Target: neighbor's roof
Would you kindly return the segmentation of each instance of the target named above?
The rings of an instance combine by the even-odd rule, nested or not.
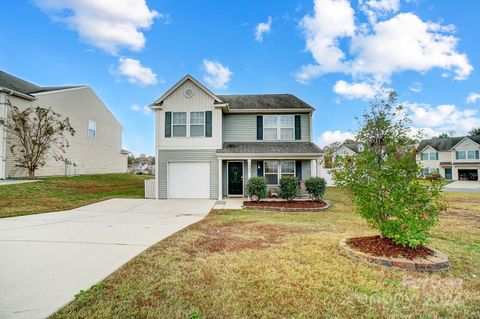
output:
[[[457,137],[430,139],[426,140],[422,140],[417,150],[421,151],[428,146],[432,146],[435,150],[440,151],[447,151],[449,150],[464,139],[466,137],[479,144],[480,144],[480,136],[464,136],[462,137]]]
[[[227,142],[223,143],[223,148],[217,151],[217,153],[245,153],[264,154],[277,153],[282,154],[287,153],[318,154],[322,154],[321,150],[316,144],[308,142],[267,142]]]
[[[345,144],[341,145],[344,146],[348,148],[354,152],[357,153],[359,153],[359,149],[358,148],[360,144],[356,143],[347,143],[349,144]]]
[[[0,71],[0,88],[4,88],[20,93],[24,94],[29,95],[36,93],[46,92],[53,91],[61,90],[71,88],[82,87],[80,86],[64,86],[46,87],[42,87],[14,76],[3,71]]]
[[[278,109],[303,109],[314,110],[314,108],[305,102],[293,95],[289,94],[260,94],[256,95],[217,95],[221,100],[229,105],[229,109],[234,110],[249,110]]]

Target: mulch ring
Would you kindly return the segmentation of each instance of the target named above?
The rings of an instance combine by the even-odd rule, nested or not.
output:
[[[266,210],[270,209],[274,210],[293,211],[317,211],[329,209],[330,203],[322,200],[304,200],[282,201],[275,201],[264,200],[260,201],[243,201],[243,208],[254,209],[262,209]]]
[[[348,239],[347,242],[348,245],[357,249],[362,252],[367,253],[374,256],[381,256],[399,258],[405,258],[412,260],[415,258],[421,258],[435,254],[430,248],[423,246],[419,246],[415,249],[401,246],[396,244],[390,239],[386,238],[382,238],[378,236],[360,237],[356,237]]]

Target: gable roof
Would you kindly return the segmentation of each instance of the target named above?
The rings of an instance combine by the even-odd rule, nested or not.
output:
[[[223,103],[220,98],[213,93],[207,88],[192,76],[189,74],[187,74],[173,86],[168,90],[150,106],[154,108],[157,106],[161,105],[164,100],[170,95],[179,87],[188,80],[192,81],[195,84],[214,99],[216,103]]]
[[[230,110],[282,110],[287,109],[306,110],[313,111],[314,108],[302,100],[291,94],[259,94],[255,95],[217,95],[223,102],[228,103]]]
[[[357,143],[349,143],[347,144],[346,144],[341,145],[347,148],[356,153],[359,153],[359,144]]]
[[[454,137],[439,139],[434,139],[422,140],[420,144],[417,149],[418,151],[422,151],[424,149],[428,146],[432,146],[435,150],[440,151],[448,151],[450,150],[459,143],[466,138],[470,139],[476,143],[480,144],[480,136],[476,135],[478,136],[472,136]]]
[[[19,78],[0,70],[0,88],[4,88],[13,91],[23,94],[28,95],[33,97],[32,94],[61,90],[73,88],[82,87],[83,86],[64,86],[46,87],[42,87],[32,83]]]

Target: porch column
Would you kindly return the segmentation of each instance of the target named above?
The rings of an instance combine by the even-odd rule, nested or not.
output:
[[[222,200],[223,198],[223,192],[222,181],[223,183],[222,174],[222,170],[223,172],[222,165],[222,159],[218,159],[218,200]]]
[[[315,159],[313,160],[311,160],[311,177],[317,177],[317,160]]]
[[[247,169],[247,182],[251,177],[251,159],[247,159],[247,164],[248,162]]]

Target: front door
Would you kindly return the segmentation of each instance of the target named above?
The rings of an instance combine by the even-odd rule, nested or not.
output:
[[[445,168],[445,179],[447,180],[451,180],[452,178],[452,169],[450,168]]]
[[[228,162],[228,195],[243,195],[243,162]]]

